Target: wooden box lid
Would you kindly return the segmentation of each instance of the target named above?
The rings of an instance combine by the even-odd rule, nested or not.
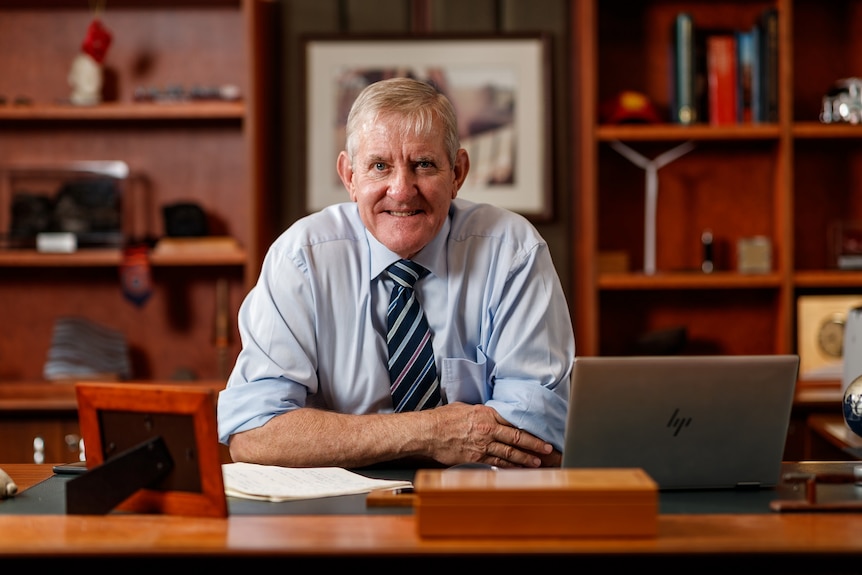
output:
[[[654,536],[657,530],[658,486],[641,468],[576,469],[542,468],[538,469],[509,469],[419,470],[414,480],[417,525],[421,536]]]

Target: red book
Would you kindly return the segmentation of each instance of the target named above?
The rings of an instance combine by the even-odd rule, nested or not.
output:
[[[710,124],[719,125],[736,124],[738,119],[736,45],[736,38],[731,34],[713,34],[707,38],[707,76],[709,119]]]

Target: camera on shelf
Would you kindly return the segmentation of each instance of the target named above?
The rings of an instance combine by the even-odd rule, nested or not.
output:
[[[862,123],[862,79],[853,77],[838,80],[824,97],[820,117],[821,123],[846,123],[855,124]]]

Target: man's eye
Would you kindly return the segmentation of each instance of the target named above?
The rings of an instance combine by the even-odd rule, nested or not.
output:
[[[420,169],[428,169],[433,168],[434,164],[430,161],[421,161],[417,163],[417,167]]]
[[[378,171],[382,171],[386,169],[386,167],[385,163],[381,162],[378,162],[374,163],[373,168]]]

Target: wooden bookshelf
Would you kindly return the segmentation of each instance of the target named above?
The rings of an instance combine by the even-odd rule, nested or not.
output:
[[[579,355],[612,355],[633,353],[639,337],[650,332],[683,325],[689,340],[684,352],[713,354],[790,353],[797,352],[796,301],[800,295],[862,294],[862,272],[839,270],[829,256],[829,224],[838,219],[862,220],[862,126],[820,123],[821,99],[837,79],[862,76],[862,0],[841,0],[827,5],[811,0],[744,1],[740,0],[690,1],[644,0],[627,4],[625,8],[596,0],[576,0],[572,14],[572,54],[573,96],[577,111],[574,121],[576,200],[573,207],[573,311]],[[678,12],[690,11],[696,24],[711,29],[742,29],[752,26],[762,12],[771,6],[778,10],[778,121],[713,127],[703,120],[689,127],[669,122],[645,125],[609,125],[599,122],[599,105],[623,90],[640,91],[670,118],[672,26]],[[619,140],[650,159],[683,142],[693,142],[693,150],[658,170],[656,274],[644,274],[645,173],[612,148]],[[740,238],[765,235],[772,242],[771,270],[763,275],[738,273],[736,246]],[[625,252],[631,265],[627,272],[601,273],[595,263],[602,252]],[[701,232],[709,228],[716,239],[714,273],[701,273]]]
[[[202,380],[223,380],[241,345],[233,323],[243,297],[256,279],[262,254],[270,238],[265,198],[271,191],[266,146],[270,136],[269,97],[273,87],[272,0],[111,0],[99,18],[114,36],[105,59],[105,99],[99,106],[70,106],[67,74],[92,17],[92,3],[68,0],[5,1],[0,10],[0,94],[6,102],[0,105],[0,197],[7,204],[12,193],[6,173],[20,166],[60,166],[79,161],[118,160],[127,163],[134,180],[123,200],[125,241],[156,240],[165,234],[161,207],[175,202],[196,202],[206,212],[211,233],[235,238],[236,247],[150,255],[153,295],[140,307],[124,298],[118,274],[124,257],[120,247],[81,249],[72,254],[40,253],[30,249],[0,249],[0,311],[5,333],[0,338],[0,384],[40,380],[56,319],[68,315],[82,316],[125,334],[131,351],[135,379],[164,380],[190,375]],[[188,91],[197,86],[232,86],[239,90],[239,99],[209,100],[145,101],[135,95],[139,87],[163,88],[174,85]],[[216,336],[217,307],[226,304],[230,327],[227,350]],[[0,232],[8,231],[9,205],[1,205]]]

